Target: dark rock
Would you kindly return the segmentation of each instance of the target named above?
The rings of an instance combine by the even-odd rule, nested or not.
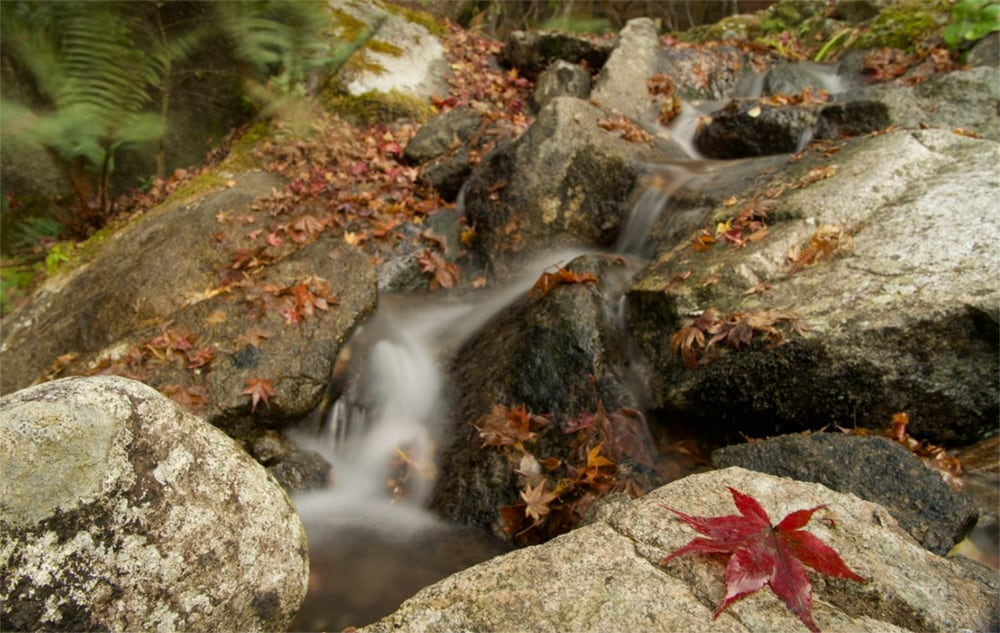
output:
[[[701,127],[695,137],[696,147],[707,157],[715,159],[731,159],[797,152],[811,139],[817,116],[814,108],[802,106],[773,106],[755,101],[733,100],[723,109],[712,114],[711,122]]]
[[[534,78],[542,72],[556,59],[575,64],[585,63],[593,71],[600,70],[608,58],[611,49],[609,44],[593,42],[587,39],[567,34],[550,32],[534,32],[514,31],[509,36],[504,47],[502,63],[507,66],[518,69],[524,77]]]
[[[553,98],[563,96],[585,99],[590,95],[591,81],[590,74],[578,65],[569,63],[562,60],[557,60],[538,77],[535,89],[531,96],[530,105],[533,111],[536,112]]]
[[[406,146],[403,156],[410,162],[420,164],[452,152],[465,143],[469,141],[480,127],[482,122],[480,115],[470,108],[455,108],[435,117],[422,126]]]
[[[978,513],[973,503],[966,497],[954,491],[943,479],[902,446],[886,438],[835,433],[785,435],[749,443],[726,446],[711,453],[713,464],[720,469],[734,466],[798,480],[819,483],[839,492],[849,493],[884,506],[914,538],[930,551],[943,556],[975,525]]]
[[[841,103],[833,103],[826,105],[821,108],[814,138],[823,139],[839,139],[845,137],[867,134],[887,128],[890,124],[889,112],[885,104],[877,101],[849,101]]]
[[[473,168],[469,153],[464,147],[453,154],[448,156],[443,156],[423,165],[419,178],[421,182],[431,187],[439,193],[444,200],[452,201],[456,199]]]
[[[596,410],[595,390],[608,413],[636,404],[626,385],[627,371],[620,334],[606,312],[607,298],[600,289],[612,285],[613,276],[625,273],[616,257],[586,256],[574,260],[567,268],[575,273],[593,273],[600,281],[600,286],[591,283],[558,285],[546,296],[529,297],[499,315],[458,351],[451,373],[454,394],[452,442],[443,452],[433,507],[449,519],[492,529],[500,538],[511,539],[500,524],[499,507],[517,501],[514,468],[506,454],[494,448],[481,448],[474,424],[495,405],[516,406],[525,405],[529,412],[547,415],[554,422],[540,433],[536,452],[538,458],[554,456],[564,460],[574,454],[573,437],[560,431],[565,422],[583,413],[592,413]],[[654,473],[637,465],[633,468],[635,477],[648,486],[663,481]],[[638,420],[650,453],[656,454],[644,420]]]
[[[890,4],[890,0],[836,0],[833,9],[833,17],[854,24],[866,21],[876,16],[883,9]]]
[[[503,259],[511,253],[563,245],[589,244],[610,245],[617,236],[627,202],[636,182],[640,161],[651,160],[655,153],[649,145],[625,141],[618,132],[603,129],[597,124],[606,114],[586,101],[568,97],[557,97],[544,107],[529,130],[515,141],[503,144],[481,161],[469,179],[465,199],[468,222],[476,230],[474,247],[489,263],[495,272],[504,273]]]
[[[0,458],[4,463],[3,502],[0,508],[0,587],[4,597],[0,613],[4,630],[78,631],[83,630],[286,630],[303,599],[309,576],[305,531],[291,502],[266,471],[232,440],[145,385],[122,377],[65,378],[22,390],[0,399]]]
[[[988,34],[975,43],[966,55],[966,60],[968,64],[974,67],[979,66],[987,66],[995,68],[1000,67],[1000,32],[995,31]]]

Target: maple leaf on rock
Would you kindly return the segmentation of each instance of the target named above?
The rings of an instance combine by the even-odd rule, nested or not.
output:
[[[544,490],[544,480],[533,487],[528,485],[520,494],[526,505],[525,510],[525,514],[537,522],[550,513],[549,503],[557,498],[557,495]]]
[[[246,380],[246,388],[241,394],[251,396],[252,406],[251,412],[254,413],[257,405],[261,400],[269,409],[269,396],[276,394],[270,380],[254,377]]]
[[[774,527],[765,510],[753,497],[729,488],[740,514],[720,517],[694,517],[669,507],[663,507],[681,518],[699,533],[710,538],[696,537],[685,546],[662,559],[661,564],[687,553],[731,554],[725,573],[727,593],[712,617],[717,617],[730,604],[768,585],[793,613],[814,633],[819,631],[811,616],[812,588],[803,565],[830,576],[850,579],[864,583],[869,581],[849,569],[834,549],[812,534],[802,529],[823,505],[791,512]]]

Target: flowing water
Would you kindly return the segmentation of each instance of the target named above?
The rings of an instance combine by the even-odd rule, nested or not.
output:
[[[304,448],[318,451],[332,463],[334,483],[329,489],[297,495],[295,501],[310,541],[311,576],[309,594],[291,629],[300,631],[335,630],[367,624],[393,611],[402,600],[434,581],[507,550],[506,545],[476,530],[444,524],[423,508],[433,487],[434,451],[440,440],[449,409],[442,396],[445,378],[442,369],[448,356],[499,312],[525,294],[541,273],[555,264],[564,265],[583,252],[564,251],[521,264],[521,272],[501,289],[457,297],[444,293],[419,297],[381,296],[378,312],[349,343],[349,380],[330,410],[321,436],[299,439]],[[685,150],[690,159],[645,165],[649,177],[612,250],[641,260],[652,256],[650,234],[668,208],[671,197],[698,177],[709,175],[723,163],[701,160],[692,143],[698,120],[718,104],[685,104],[670,128],[659,132]],[[752,83],[743,89],[759,94],[760,86]]]

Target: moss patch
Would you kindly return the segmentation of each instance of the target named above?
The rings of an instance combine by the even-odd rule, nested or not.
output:
[[[387,124],[399,119],[409,119],[423,124],[433,114],[430,104],[422,98],[395,90],[389,92],[371,91],[356,96],[348,95],[334,95],[326,98],[326,105],[330,111],[357,125],[367,126],[379,123]]]
[[[950,4],[945,0],[923,0],[890,5],[872,19],[869,32],[859,38],[856,47],[864,49],[890,47],[914,53],[917,46],[924,40],[938,36],[940,29],[950,20]]]

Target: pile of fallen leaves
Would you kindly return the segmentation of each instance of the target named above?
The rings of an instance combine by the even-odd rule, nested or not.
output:
[[[684,444],[668,447],[660,457],[655,454],[656,449],[650,445],[645,419],[639,411],[626,406],[608,414],[599,397],[595,411],[581,414],[558,425],[548,417],[529,412],[524,405],[510,407],[498,404],[475,423],[481,446],[502,450],[506,455],[520,500],[499,509],[504,529],[519,546],[545,541],[575,528],[594,502],[612,492],[620,492],[635,498],[645,493],[643,486],[634,476],[636,469],[659,473],[666,481],[687,474],[708,461],[694,445]],[[563,457],[539,456],[539,435],[543,433],[569,436],[568,451]]]
[[[722,317],[713,309],[708,309],[684,325],[672,336],[670,344],[672,352],[681,356],[686,367],[690,369],[706,365],[718,358],[725,346],[735,350],[751,347],[756,338],[765,341],[770,348],[780,345],[786,340],[781,328],[787,328],[801,336],[808,330],[808,324],[792,311],[772,309],[748,312],[740,312]]]

